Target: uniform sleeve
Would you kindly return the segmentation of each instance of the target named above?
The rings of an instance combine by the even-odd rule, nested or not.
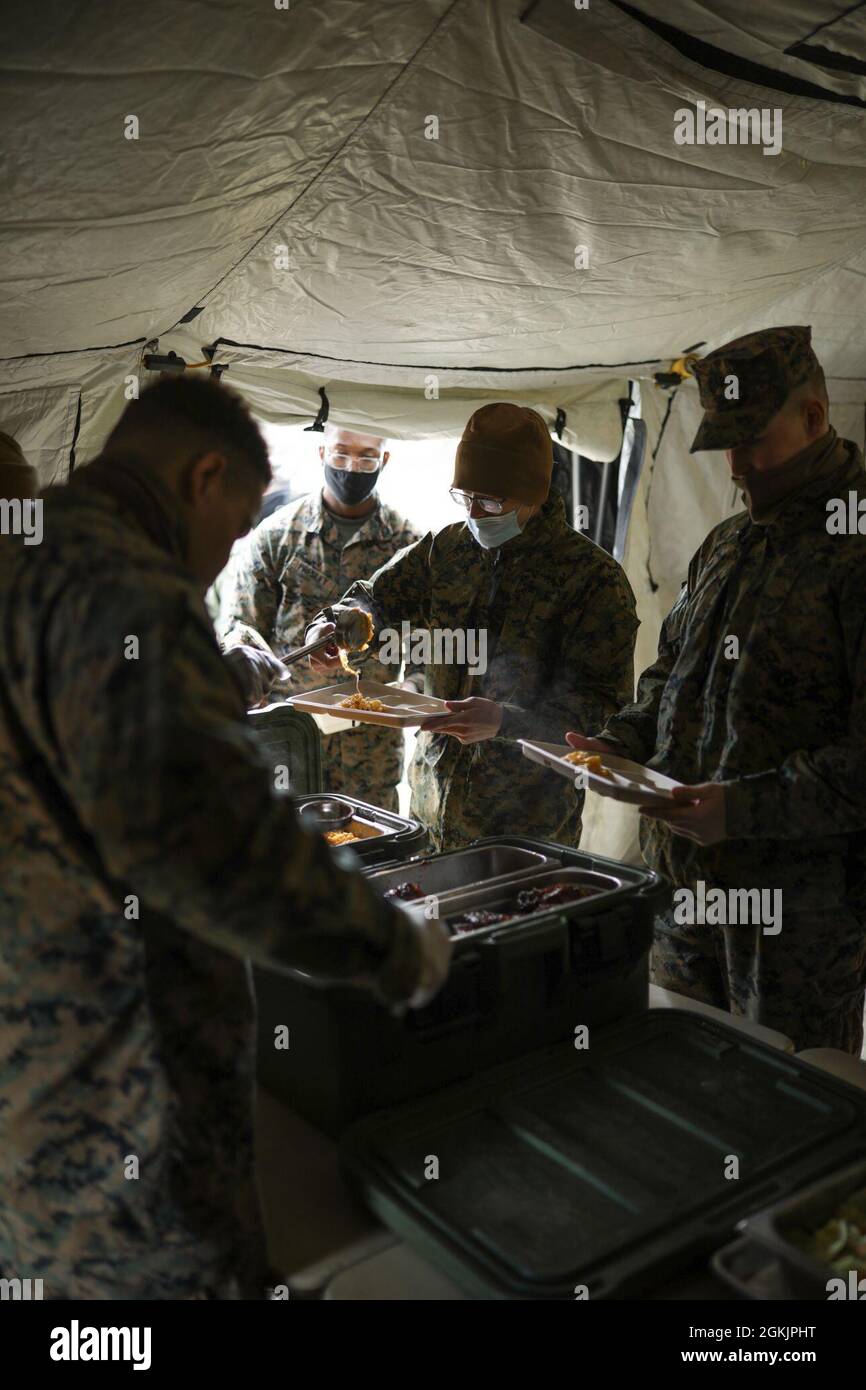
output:
[[[620,566],[606,565],[596,573],[564,615],[559,657],[541,701],[529,711],[506,701],[498,738],[530,738],[551,742],[563,742],[566,731],[590,732],[602,725],[609,715],[632,697],[634,677],[633,654],[638,623],[633,592]]]
[[[406,661],[403,666],[402,679],[411,681],[419,693],[423,693],[426,671],[426,664],[410,661]],[[402,536],[404,547],[421,541],[422,537],[407,527]]]
[[[732,838],[804,839],[866,830],[866,589],[861,571],[851,568],[839,594],[838,619],[851,702],[846,736],[816,749],[796,751],[778,768],[725,783],[727,834]]]
[[[414,627],[427,626],[430,596],[430,554],[434,536],[429,535],[401,549],[374,573],[370,579],[353,583],[337,603],[332,606],[336,612],[344,608],[361,607],[371,614],[376,633],[389,626],[399,630],[401,622],[407,621]]]
[[[273,548],[273,534],[267,526],[258,526],[245,540],[227,565],[221,584],[219,617],[216,624],[218,635],[226,647],[245,641],[243,627],[253,628],[269,647],[273,640],[280,592],[276,577],[276,561]]]
[[[679,653],[681,624],[689,589],[684,585],[679,596],[662,625],[656,661],[641,674],[635,699],[612,716],[594,736],[622,746],[635,761],[644,764],[652,757],[656,746],[659,708],[662,695]]]
[[[265,765],[205,618],[189,597],[149,607],[138,596],[116,593],[82,611],[75,599],[54,613],[46,649],[48,712],[64,789],[122,903],[126,893],[211,945],[277,968],[307,972],[318,982],[363,983],[388,1002],[409,997],[421,967],[416,937],[408,921],[371,890],[364,878],[318,836],[302,828],[287,800],[275,792],[279,771]]]

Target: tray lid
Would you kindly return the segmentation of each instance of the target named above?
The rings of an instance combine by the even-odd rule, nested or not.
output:
[[[290,703],[280,702],[247,712],[250,727],[258,742],[265,760],[274,768],[281,764],[287,767],[291,791],[297,795],[322,791],[321,736],[312,717],[297,710]]]
[[[747,1212],[810,1181],[866,1142],[866,1096],[831,1078],[702,1015],[666,1010],[643,1013],[592,1035],[588,1050],[578,1051],[570,1042],[537,1052],[424,1099],[363,1121],[346,1132],[340,1145],[344,1166],[382,1219],[476,1297],[572,1298],[583,1284],[592,1299],[630,1292],[721,1244]]]

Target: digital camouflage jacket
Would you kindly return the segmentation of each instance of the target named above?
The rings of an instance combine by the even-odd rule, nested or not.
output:
[[[219,631],[229,645],[235,630],[243,623],[256,630],[278,656],[303,643],[305,628],[320,609],[340,596],[351,583],[370,574],[417,537],[417,533],[394,509],[382,504],[359,524],[358,534],[343,548],[334,522],[319,493],[293,500],[262,522],[240,548],[226,577],[221,603]],[[397,810],[395,787],[403,775],[403,731],[358,726],[322,738],[324,790],[354,795],[389,809]],[[399,669],[381,667],[372,649],[353,660],[366,679],[385,681],[399,679]],[[292,694],[322,686],[324,678],[304,661],[291,666]]]
[[[523,757],[517,738],[563,743],[566,730],[595,728],[633,692],[633,654],[637,625],[633,595],[623,571],[610,555],[567,525],[563,500],[553,494],[520,534],[495,550],[484,550],[464,523],[455,523],[403,550],[367,580],[350,586],[341,603],[368,607],[379,633],[408,622],[413,630],[484,630],[487,635],[487,672],[471,675],[468,664],[428,664],[424,691],[439,698],[460,699],[476,695],[505,705],[498,737],[464,746],[448,734],[420,733],[410,775],[413,791],[412,812],[426,824],[438,849],[458,846],[480,836],[508,833],[545,837],[573,845],[579,837],[582,800],[567,781]]]
[[[177,555],[144,535],[139,519],[87,483],[85,468],[70,485],[45,495],[43,544],[0,548],[0,1276],[43,1277],[45,1298],[198,1298],[260,1295],[266,1269],[252,1153],[254,1018],[247,959],[328,979],[367,980],[383,1001],[407,999],[418,977],[417,947],[407,925],[278,798],[245,721],[241,698],[222,659],[198,589]]]
[[[657,660],[640,678],[636,700],[601,727],[601,737],[619,741],[631,757],[686,783],[725,782],[729,839],[704,848],[648,820],[642,834],[645,859],[675,885],[692,886],[698,878],[721,887],[780,888],[789,910],[824,909],[842,901],[866,907],[866,535],[828,533],[828,499],[866,499],[866,476],[860,451],[849,440],[836,443],[837,468],[800,488],[778,506],[768,524],[754,524],[746,511],[726,520],[709,534],[690,563],[687,580],[662,629]]]

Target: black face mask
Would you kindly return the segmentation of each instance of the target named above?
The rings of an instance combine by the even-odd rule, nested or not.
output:
[[[370,497],[375,490],[378,482],[380,469],[373,472],[346,471],[325,465],[325,476],[328,487],[339,501],[347,505],[356,505]]]

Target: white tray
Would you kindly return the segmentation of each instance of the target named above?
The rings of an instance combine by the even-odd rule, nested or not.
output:
[[[287,702],[299,710],[318,716],[330,716],[352,723],[363,723],[376,726],[401,728],[416,727],[431,717],[450,715],[444,700],[419,694],[400,688],[399,683],[386,684],[362,679],[360,683],[360,694],[381,700],[387,707],[384,711],[371,711],[339,708],[340,700],[355,693],[355,682],[351,680],[309,691],[290,698]]]
[[[587,789],[623,802],[639,805],[648,805],[656,802],[673,800],[672,791],[683,784],[623,757],[605,753],[599,754],[603,766],[614,774],[610,779],[565,760],[565,755],[574,751],[566,745],[539,743],[527,740],[519,740],[524,756],[550,768],[573,781],[579,771],[585,772]]]

